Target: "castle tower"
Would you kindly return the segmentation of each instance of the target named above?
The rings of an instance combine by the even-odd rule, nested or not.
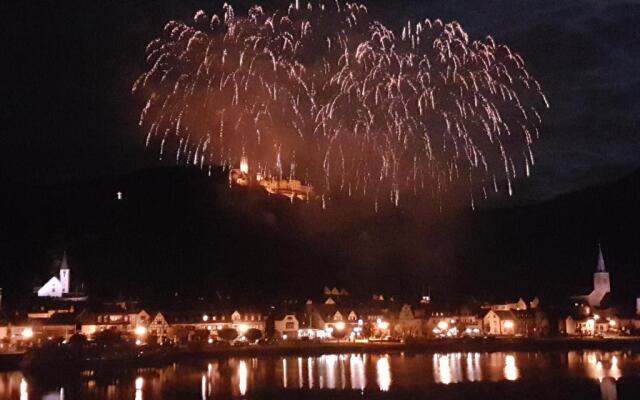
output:
[[[60,266],[60,280],[62,288],[62,293],[65,294],[69,293],[70,281],[70,271],[67,259],[66,252],[64,252],[62,260]]]

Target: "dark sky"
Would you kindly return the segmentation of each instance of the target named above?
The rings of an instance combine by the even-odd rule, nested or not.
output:
[[[483,296],[533,294],[556,296],[589,287],[598,241],[602,241],[615,284],[629,296],[640,288],[638,237],[639,172],[624,181],[614,182],[640,167],[640,4],[631,1],[573,0],[483,1],[369,0],[369,12],[395,28],[408,19],[437,18],[460,21],[472,39],[491,35],[523,55],[529,71],[540,80],[553,107],[544,118],[541,141],[535,146],[538,162],[531,178],[518,184],[518,199],[504,199],[500,208],[419,215],[423,210],[399,209],[372,216],[350,203],[348,212],[312,212],[313,205],[290,206],[287,202],[230,192],[223,179],[216,185],[187,169],[143,171],[161,165],[157,154],[144,148],[144,136],[137,128],[140,103],[130,95],[131,84],[144,69],[144,49],[169,19],[189,19],[199,8],[211,13],[221,8],[221,1],[176,0],[68,1],[43,0],[35,2],[2,2],[0,9],[4,72],[0,76],[3,103],[0,109],[0,182],[17,182],[0,199],[0,284],[8,295],[21,296],[52,272],[62,252],[67,250],[74,265],[74,278],[108,294],[121,289],[140,294],[140,289],[165,294],[179,286],[187,288],[199,285],[206,291],[231,285],[237,290],[310,292],[325,284],[341,283],[366,290],[375,288],[419,292],[424,282],[437,285],[442,295],[453,292]],[[126,201],[117,203],[114,196],[116,190],[125,191]],[[231,2],[240,10],[254,1]],[[542,201],[567,192],[575,192],[546,203]],[[575,190],[615,182],[582,192]]]
[[[0,151],[0,177],[30,183],[53,182],[115,174],[159,165],[157,154],[145,150],[141,133],[136,124],[140,103],[130,95],[131,84],[144,68],[144,48],[169,19],[188,19],[200,8],[212,13],[220,9],[222,2],[189,0],[63,1],[44,0],[36,2],[5,2],[1,6],[4,71],[2,75],[3,105],[0,109],[2,131]],[[520,52],[528,63],[528,68],[541,82],[552,104],[552,110],[545,116],[542,139],[536,146],[538,162],[533,178],[520,185],[520,196],[526,200],[538,200],[623,176],[640,165],[640,139],[637,132],[640,118],[640,5],[633,1],[564,1],[542,0],[518,1],[402,0],[386,1],[368,0],[370,12],[390,26],[398,26],[408,19],[437,18],[460,21],[473,38],[481,38],[489,34]],[[240,10],[254,1],[231,1]]]

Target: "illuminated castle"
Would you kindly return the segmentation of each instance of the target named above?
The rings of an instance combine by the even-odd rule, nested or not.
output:
[[[259,173],[253,175],[249,173],[249,164],[247,158],[242,157],[239,169],[231,169],[229,177],[231,183],[239,186],[250,187],[260,186],[270,194],[283,196],[291,199],[306,200],[313,198],[313,188],[308,185],[304,185],[301,181],[292,179],[278,179],[271,177],[266,177]]]

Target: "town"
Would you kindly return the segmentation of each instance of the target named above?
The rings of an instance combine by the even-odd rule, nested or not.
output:
[[[413,302],[383,294],[373,294],[369,299],[353,298],[346,289],[326,286],[318,295],[303,299],[287,299],[271,305],[239,306],[229,302],[179,301],[164,309],[149,308],[141,301],[124,300],[94,304],[86,294],[70,291],[72,271],[65,253],[60,263],[60,272],[36,290],[22,309],[2,309],[0,321],[0,352],[18,352],[50,343],[65,343],[78,337],[90,342],[112,335],[136,345],[190,345],[196,343],[213,346],[218,344],[251,345],[266,343],[303,342],[369,343],[382,342],[400,342],[420,339],[573,337],[608,338],[640,334],[640,297],[626,304],[613,304],[610,300],[613,287],[600,249],[593,277],[593,289],[589,294],[568,297],[565,304],[546,304],[539,298],[516,300],[499,304],[485,303],[463,305],[455,308],[438,306],[438,302],[427,294]]]

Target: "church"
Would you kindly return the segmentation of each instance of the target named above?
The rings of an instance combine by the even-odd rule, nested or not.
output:
[[[605,296],[611,292],[611,286],[609,273],[606,270],[603,254],[600,246],[599,245],[598,261],[597,259],[596,270],[593,279],[593,290],[590,294],[586,296],[586,300],[590,307],[595,308],[601,307]]]
[[[43,286],[37,289],[37,293],[38,297],[50,297],[59,298],[69,293],[70,277],[70,270],[68,264],[67,257],[65,251],[60,267],[59,277],[55,276],[51,277]]]
[[[70,300],[74,301],[81,300],[85,300],[86,296],[84,294],[71,292],[70,287],[70,270],[67,258],[66,252],[65,252],[60,264],[59,275],[51,277],[44,285],[34,290],[39,298],[48,298],[64,300]]]

